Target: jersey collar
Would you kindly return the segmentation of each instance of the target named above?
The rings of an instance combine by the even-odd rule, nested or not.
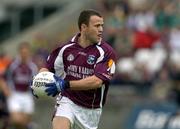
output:
[[[79,33],[75,35],[74,35],[72,39],[71,40],[72,43],[78,43],[78,38],[80,37],[80,33]],[[100,46],[102,42],[102,40],[96,44],[98,45],[99,46]]]

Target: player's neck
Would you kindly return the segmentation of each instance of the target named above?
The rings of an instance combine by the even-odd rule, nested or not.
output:
[[[84,37],[86,36],[81,35],[78,40],[79,44],[81,47],[85,48],[91,45],[92,43],[88,40]]]

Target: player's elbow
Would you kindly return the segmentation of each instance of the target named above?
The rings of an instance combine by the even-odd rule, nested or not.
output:
[[[98,88],[100,88],[102,85],[102,83],[97,83],[96,86]]]
[[[103,81],[100,79],[96,77],[95,81],[94,82],[96,87],[99,88],[102,86]]]

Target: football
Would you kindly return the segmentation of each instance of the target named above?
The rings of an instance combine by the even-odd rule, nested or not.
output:
[[[33,89],[33,94],[37,96],[39,98],[46,97],[47,95],[45,91],[46,87],[44,86],[48,83],[53,83],[55,81],[54,76],[53,78],[54,73],[46,71],[38,73],[34,78],[33,81],[31,88]]]

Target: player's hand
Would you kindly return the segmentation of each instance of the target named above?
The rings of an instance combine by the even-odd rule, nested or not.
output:
[[[38,96],[35,94],[33,89],[32,88],[33,81],[35,76],[33,76],[29,83],[31,92],[34,97],[38,99]]]
[[[47,95],[50,96],[54,97],[61,92],[68,88],[69,88],[69,82],[64,80],[59,77],[55,75],[54,76],[55,82],[51,83],[47,83],[46,85],[47,89],[46,87],[45,92],[47,92]]]

